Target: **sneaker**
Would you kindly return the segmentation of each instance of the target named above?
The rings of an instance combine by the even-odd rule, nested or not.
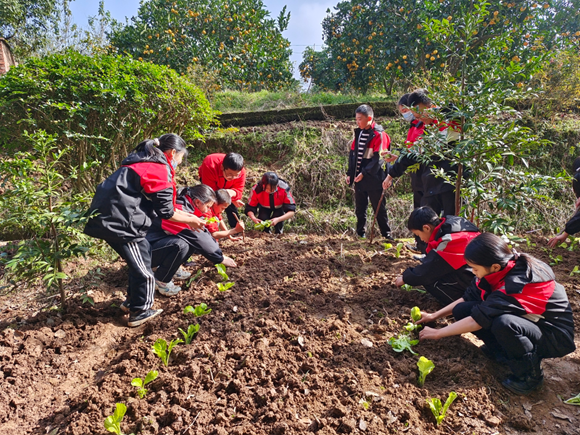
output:
[[[419,261],[423,260],[426,256],[425,254],[416,254],[418,255],[413,255],[412,258]]]
[[[178,294],[181,289],[181,287],[177,286],[171,281],[167,283],[164,283],[156,280],[156,288],[159,292],[161,295],[168,296],[173,296]]]
[[[396,240],[390,235],[392,234],[388,234],[384,236],[385,242],[393,242]]]
[[[523,377],[519,377],[514,375],[511,375],[502,382],[503,386],[512,392],[519,395],[527,395],[534,391],[539,389],[542,387],[544,378],[542,372],[536,376],[532,376],[528,375]]]
[[[192,276],[190,272],[188,272],[181,267],[179,267],[179,268],[176,272],[173,277],[173,279],[180,280],[185,280]]]
[[[120,306],[121,311],[126,314],[127,314],[130,312],[129,303],[129,299],[126,299]]]
[[[161,309],[147,309],[149,310],[144,310],[132,312],[129,317],[128,324],[129,327],[136,327],[161,314],[164,311]]]

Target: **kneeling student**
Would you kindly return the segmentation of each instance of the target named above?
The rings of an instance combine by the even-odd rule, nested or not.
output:
[[[250,197],[245,209],[245,213],[253,222],[257,224],[271,219],[275,234],[281,234],[283,231],[284,222],[295,215],[296,205],[289,186],[284,180],[279,179],[276,173],[272,172],[266,172],[263,176],[261,182],[255,185],[252,190]],[[270,232],[270,228],[265,228],[264,232]]]
[[[420,333],[420,339],[437,339],[472,332],[486,344],[480,348],[487,357],[507,364],[513,373],[501,383],[513,393],[525,395],[541,387],[543,382],[542,359],[561,357],[575,351],[573,314],[564,287],[556,282],[552,269],[541,261],[529,255],[515,253],[499,236],[485,232],[469,243],[465,251],[465,259],[472,268],[476,277],[461,299],[432,314],[422,312],[422,318],[417,322],[426,324],[452,314],[457,322],[440,329],[425,327]]]
[[[401,276],[397,277],[395,284],[400,287],[404,284],[408,284],[412,286],[422,286],[444,306],[462,297],[465,290],[473,279],[473,275],[463,256],[465,248],[469,242],[480,234],[479,229],[471,222],[463,218],[455,216],[448,216],[441,218],[429,207],[420,207],[413,211],[408,220],[408,229],[426,244],[426,255],[419,266],[407,268]]]
[[[182,288],[173,283],[173,279],[183,280],[188,278],[191,274],[182,269],[181,265],[185,263],[191,255],[196,254],[202,255],[214,264],[222,263],[229,267],[236,267],[236,263],[231,258],[224,256],[217,242],[206,229],[199,231],[194,231],[187,225],[169,221],[165,219],[157,218],[147,234],[147,239],[151,246],[151,267],[157,267],[155,274],[156,285],[159,292],[164,295],[169,296],[177,294]],[[198,185],[179,189],[176,200],[176,208],[193,214],[200,217],[207,212],[215,200],[215,193],[211,188],[205,185]]]
[[[203,215],[204,220],[216,218],[217,222],[206,223],[206,228],[215,239],[219,239],[228,237],[231,240],[239,240],[239,238],[232,237],[236,234],[242,233],[245,229],[244,223],[240,220],[238,220],[234,228],[228,230],[223,220],[222,213],[231,205],[231,197],[226,189],[220,189],[215,192],[216,200],[210,208],[208,212]]]

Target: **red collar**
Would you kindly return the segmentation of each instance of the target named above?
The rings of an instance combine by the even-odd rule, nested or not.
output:
[[[445,223],[446,219],[442,218],[440,224],[436,227],[434,229],[430,237],[427,248],[426,249],[426,253],[428,253],[433,249],[434,249],[438,246],[440,242],[436,240],[435,239],[436,236],[444,223]]]
[[[505,276],[511,271],[517,262],[510,260],[506,266],[506,267],[501,270],[497,272],[486,275],[482,280],[485,280],[493,291],[498,288],[500,284],[505,280]]]

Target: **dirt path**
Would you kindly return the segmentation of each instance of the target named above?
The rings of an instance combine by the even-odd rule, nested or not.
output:
[[[94,260],[78,262],[69,289],[91,286],[95,307],[75,301],[67,314],[38,308],[47,301],[34,298],[34,290],[0,297],[0,434],[106,434],[102,421],[112,413],[116,402],[125,403],[129,409],[122,425],[125,433],[156,434],[293,434],[313,432],[320,434],[351,433],[382,434],[404,432],[410,434],[516,434],[528,431],[545,434],[579,434],[580,408],[562,404],[559,396],[567,398],[580,392],[580,351],[561,359],[544,361],[546,380],[544,388],[524,399],[510,394],[499,383],[508,370],[485,359],[477,348],[478,342],[472,334],[414,346],[419,355],[395,353],[387,342],[409,319],[410,307],[417,305],[430,312],[438,306],[429,296],[398,290],[390,283],[401,270],[414,262],[407,251],[397,260],[379,248],[349,238],[288,235],[281,238],[253,233],[245,245],[226,242],[225,251],[234,255],[241,267],[227,271],[236,286],[222,294],[214,284],[220,280],[215,268],[199,258],[203,273],[199,281],[173,299],[158,297],[156,305],[166,310],[161,317],[137,329],[128,329],[118,307],[127,281],[122,263],[96,265]],[[190,346],[177,345],[167,369],[150,349],[155,340],[181,338],[177,328],[185,329],[195,318],[182,313],[184,306],[206,302],[213,311],[199,321],[202,328]],[[554,269],[569,293],[578,325],[580,308],[579,277],[569,277],[579,254],[558,248],[563,260]],[[442,424],[437,427],[425,399],[433,397],[445,399],[451,390],[459,394]],[[147,396],[140,400],[130,382],[153,369],[159,370],[159,378],[150,384]],[[436,367],[421,389],[416,384],[418,355],[432,359]],[[546,252],[533,247],[535,254],[550,262]],[[104,275],[94,274],[98,266]]]

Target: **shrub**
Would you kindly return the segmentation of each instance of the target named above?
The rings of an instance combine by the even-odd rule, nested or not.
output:
[[[35,131],[41,129],[57,138],[59,149],[71,147],[76,151],[65,156],[65,164],[77,169],[78,177],[73,184],[77,189],[90,190],[112,170],[116,169],[120,160],[141,140],[172,132],[192,138],[201,138],[200,130],[208,126],[213,119],[214,113],[201,90],[169,68],[118,56],[104,55],[87,56],[72,51],[40,58],[32,58],[0,78],[0,146],[10,150],[27,148],[23,134],[24,130]],[[90,164],[95,161],[102,163],[94,173]]]

